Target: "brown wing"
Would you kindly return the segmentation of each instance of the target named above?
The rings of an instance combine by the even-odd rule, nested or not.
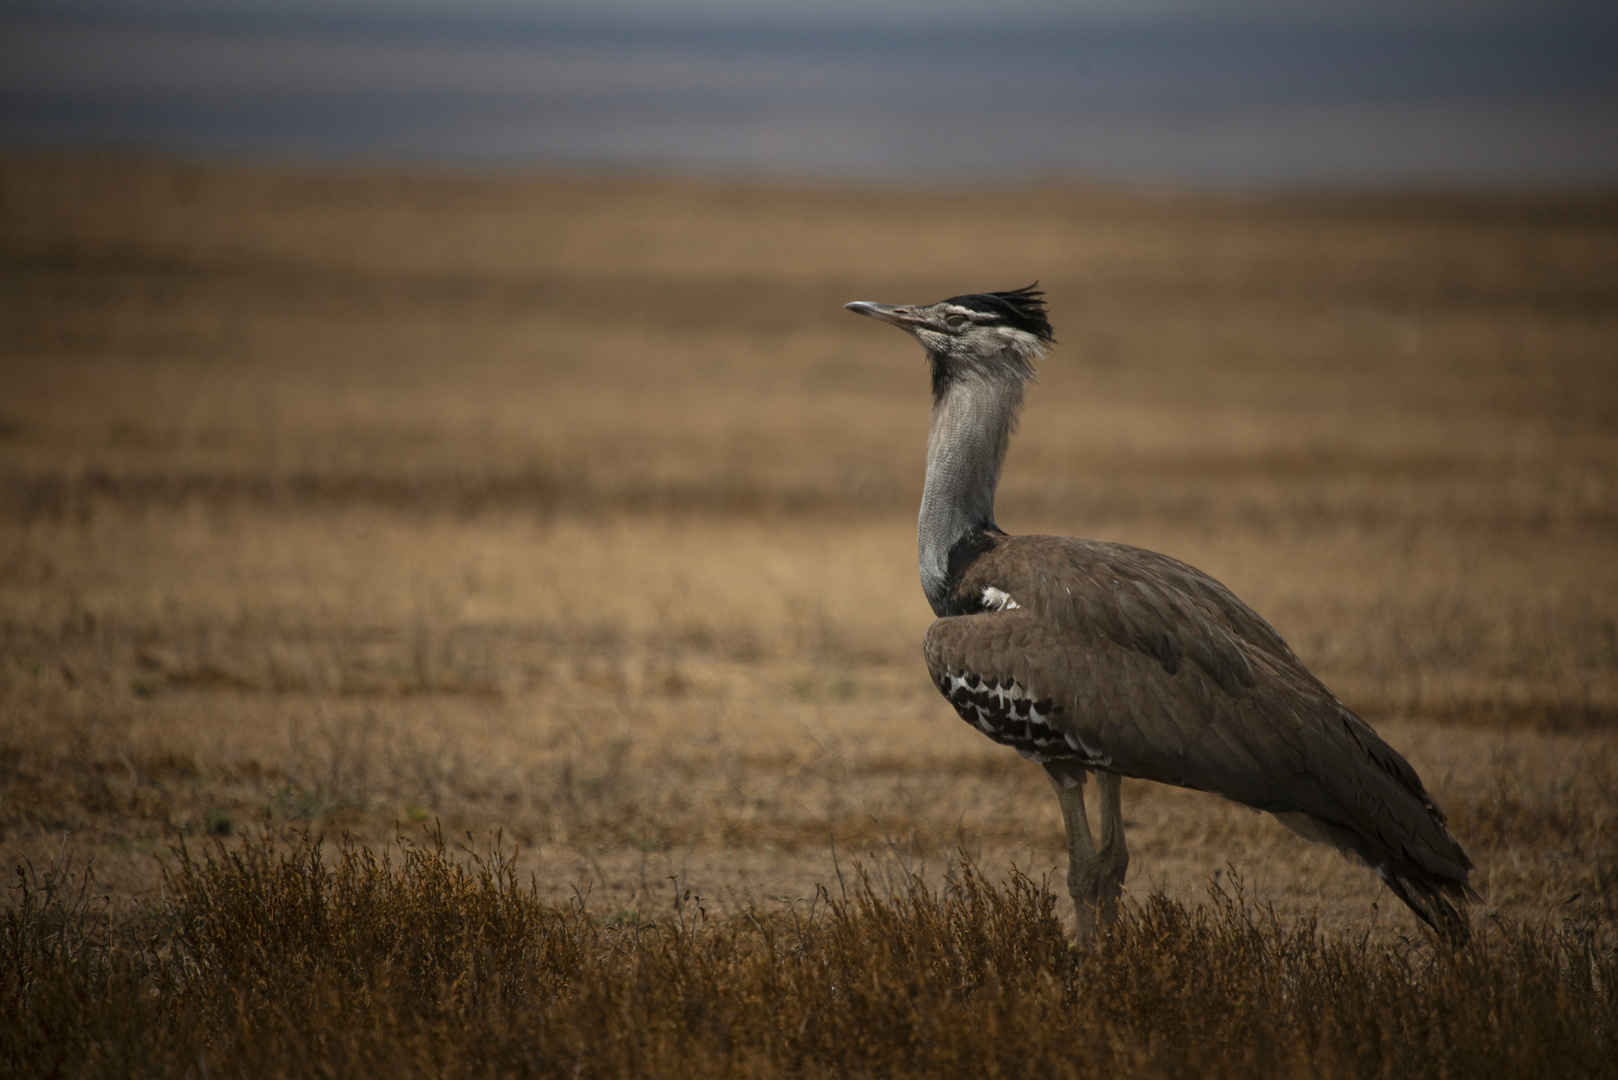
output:
[[[1291,828],[1362,858],[1423,918],[1459,919],[1444,896],[1469,897],[1469,861],[1410,765],[1307,671],[1271,627],[1219,583],[1183,563],[1144,550],[1100,542],[1038,536],[1000,539],[965,570],[954,595],[968,605],[991,587],[1007,594],[1015,607],[936,620],[926,636],[926,659],[934,681],[970,723],[1037,760],[1068,763],[1212,792],[1277,816]]]

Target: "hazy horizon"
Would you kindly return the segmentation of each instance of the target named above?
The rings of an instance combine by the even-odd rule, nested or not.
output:
[[[913,5],[893,1],[856,20],[838,3],[811,5],[788,26],[785,5],[739,5],[723,0],[606,4],[585,21],[583,5],[551,4],[537,11],[491,0],[447,12],[408,0],[356,0],[320,8],[294,3],[244,3],[224,17],[183,1],[142,5],[89,0],[48,6],[0,4],[0,145],[326,160],[674,171],[724,175],[956,181],[1096,180],[1194,186],[1321,187],[1591,187],[1618,183],[1618,23],[1591,5],[1388,6],[1227,4],[1197,10],[1165,0],[1132,17],[1100,0],[1061,10],[1032,0],[1008,6],[1001,25],[949,14],[978,10],[955,4],[924,20]]]

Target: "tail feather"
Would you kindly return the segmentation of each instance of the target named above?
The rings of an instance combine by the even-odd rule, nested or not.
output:
[[[1398,869],[1385,866],[1372,867],[1389,890],[1440,936],[1456,944],[1464,944],[1470,939],[1470,927],[1464,904],[1479,898],[1468,882],[1445,882],[1437,884],[1400,873]]]
[[[1437,834],[1429,839],[1445,841],[1438,846],[1447,850],[1437,866],[1424,865],[1408,852],[1394,852],[1359,832],[1303,811],[1275,814],[1284,826],[1305,838],[1332,846],[1348,857],[1371,868],[1398,899],[1443,938],[1463,944],[1471,933],[1464,905],[1480,898],[1468,879],[1472,863],[1440,818],[1430,820]]]

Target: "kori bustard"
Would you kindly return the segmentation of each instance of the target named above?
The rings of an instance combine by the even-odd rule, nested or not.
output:
[[[1054,339],[1039,290],[960,295],[931,305],[900,306],[855,301],[846,308],[906,330],[923,345],[931,372],[932,413],[918,535],[920,580],[937,619],[925,635],[924,655],[934,683],[968,724],[1044,767],[1060,801],[1071,859],[1067,879],[1081,939],[1115,916],[1128,859],[1120,806],[1121,780],[1128,776],[1207,791],[1275,816],[1287,827],[1366,863],[1417,916],[1448,937],[1465,937],[1471,862],[1412,767],[1308,671],[1271,627],[1220,583],[1174,558],[1121,544],[1053,536],[1008,536],[995,525],[994,500],[999,474],[1035,363]],[[1091,833],[1082,791],[1090,772],[1098,777],[1099,836]]]

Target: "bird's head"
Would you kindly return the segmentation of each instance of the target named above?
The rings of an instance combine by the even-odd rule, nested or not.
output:
[[[1034,378],[1034,363],[1055,340],[1037,283],[1019,290],[957,296],[929,305],[898,306],[861,301],[846,304],[847,309],[894,325],[913,335],[923,346],[931,363],[935,396],[953,379],[970,375],[992,379],[1010,377],[1025,382]]]

